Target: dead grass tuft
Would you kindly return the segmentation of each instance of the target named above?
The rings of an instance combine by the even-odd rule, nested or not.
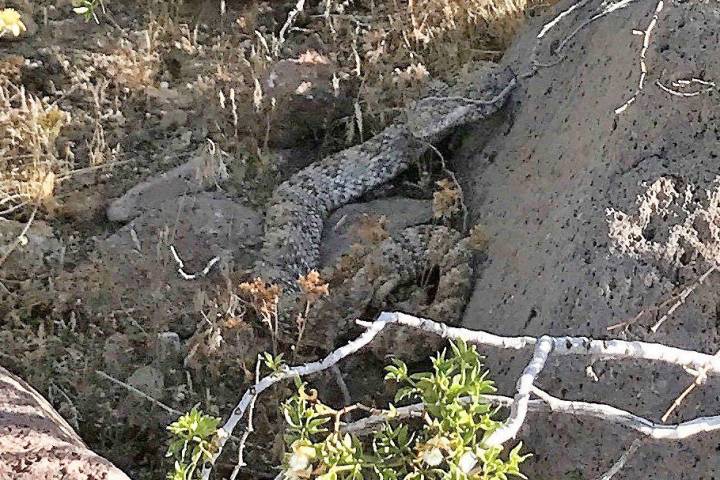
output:
[[[49,209],[54,208],[53,194],[57,179],[61,176],[70,172],[72,165],[69,159],[60,155],[55,144],[62,128],[70,122],[70,114],[43,99],[27,94],[23,87],[16,87],[11,84],[0,85],[0,215],[6,215],[29,204],[41,205]]]

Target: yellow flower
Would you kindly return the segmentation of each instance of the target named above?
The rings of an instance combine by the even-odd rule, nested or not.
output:
[[[7,8],[0,11],[0,37],[6,32],[10,32],[16,37],[20,35],[20,33],[26,31],[26,28],[21,19],[20,15],[15,9]]]

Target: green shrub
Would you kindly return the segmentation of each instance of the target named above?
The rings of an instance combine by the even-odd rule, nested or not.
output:
[[[394,401],[419,400],[424,406],[421,425],[413,426],[415,422],[398,417],[393,404],[386,413],[388,420],[379,430],[356,435],[342,432],[340,417],[355,407],[337,411],[320,402],[315,391],[308,392],[304,383],[296,381],[297,393],[283,404],[282,409],[287,425],[285,436],[287,450],[283,464],[286,479],[349,480],[377,479],[382,480],[504,480],[511,476],[524,477],[518,467],[528,455],[520,455],[521,444],[516,445],[503,459],[503,447],[485,445],[484,440],[502,425],[494,419],[497,409],[491,407],[483,396],[495,391],[492,381],[488,379],[475,347],[461,342],[451,344],[452,354],[448,356],[444,351],[432,360],[432,372],[410,374],[406,364],[396,359],[388,368],[386,378],[401,384]]]

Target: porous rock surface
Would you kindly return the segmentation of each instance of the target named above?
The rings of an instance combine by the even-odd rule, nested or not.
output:
[[[687,286],[708,268],[699,260],[674,268],[611,254],[606,213],[608,207],[634,213],[636,196],[660,176],[670,176],[708,188],[720,171],[717,122],[720,115],[718,91],[690,97],[671,96],[654,84],[692,77],[720,81],[720,10],[716,4],[692,1],[665,2],[646,56],[649,72],[645,87],[635,103],[619,115],[613,112],[632,96],[639,83],[642,36],[632,36],[632,29],[644,30],[651,20],[657,2],[639,1],[587,26],[565,47],[566,61],[521,81],[507,108],[506,119],[480,154],[476,137],[486,137],[486,129],[468,132],[456,160],[473,220],[483,224],[489,236],[488,258],[479,271],[474,292],[463,319],[466,326],[507,335],[571,334],[605,338],[614,336],[657,342],[714,353],[720,343],[718,325],[720,298],[716,285],[717,276],[711,276],[655,334],[648,331],[657,317],[645,318],[627,330],[608,331],[606,327],[635,317],[638,312],[669,297],[674,289]],[[564,399],[605,402],[657,420],[693,378],[681,369],[644,362],[596,362],[597,383],[585,377],[585,359],[552,357],[537,384]],[[531,414],[520,435],[535,456],[526,463],[529,478],[598,479],[633,441],[634,433],[593,420]],[[614,479],[720,479],[720,435],[710,434],[686,441],[644,444]],[[514,393],[516,380],[529,358],[529,353],[483,350],[502,393]],[[719,380],[712,378],[688,398],[669,423],[720,413]],[[552,30],[539,48],[541,62],[549,58],[547,52],[586,18],[591,17],[601,2],[591,1]],[[542,22],[528,26],[504,59],[517,72],[525,72]],[[565,1],[554,7],[557,13],[573,3]]]
[[[0,478],[16,480],[58,480],[62,479],[85,480],[130,480],[127,476],[110,462],[89,449],[69,425],[38,392],[21,379],[0,366]]]

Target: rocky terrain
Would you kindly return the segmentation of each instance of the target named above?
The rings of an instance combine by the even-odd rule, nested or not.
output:
[[[333,91],[333,78],[345,65],[324,50],[322,40],[299,36],[269,65],[234,68],[232,44],[254,51],[252,31],[228,32],[251,16],[235,4],[220,18],[206,4],[189,4],[170,21],[147,24],[143,6],[115,7],[99,26],[74,15],[64,6],[19,4],[35,20],[17,40],[0,39],[0,73],[5,81],[51,100],[73,116],[52,142],[57,158],[70,145],[77,151],[73,166],[56,174],[69,176],[37,210],[19,209],[0,221],[0,364],[29,381],[92,448],[134,478],[158,478],[167,471],[165,426],[177,416],[127,390],[132,386],[180,413],[199,403],[210,413],[224,417],[252,379],[257,354],[274,348],[270,335],[238,295],[238,285],[247,280],[261,247],[265,204],[274,186],[301,168],[366,136],[363,128],[379,130],[387,120],[370,108],[375,98],[351,80]],[[580,335],[648,340],[711,353],[717,352],[719,299],[712,273],[656,331],[650,328],[709,267],[714,259],[689,247],[679,258],[624,254],[610,234],[608,208],[637,215],[637,197],[661,177],[672,178],[680,192],[694,185],[693,201],[702,203],[720,175],[717,132],[720,31],[720,9],[713,3],[686,0],[661,4],[656,24],[646,33],[659,4],[639,0],[574,30],[605,7],[598,2],[582,3],[538,40],[538,32],[558,13],[572,7],[570,1],[526,13],[526,21],[504,55],[489,55],[518,74],[518,85],[504,109],[493,118],[460,129],[439,147],[445,166],[430,155],[415,168],[357,202],[337,210],[326,224],[320,251],[323,266],[330,266],[352,249],[359,231],[365,242],[413,226],[446,220],[433,201],[437,181],[455,171],[470,224],[482,231],[483,251],[475,255],[475,286],[464,315],[464,326],[509,335]],[[605,402],[657,420],[694,378],[681,369],[639,363],[595,362],[591,379],[584,363],[554,359],[537,384],[560,398]],[[524,470],[529,479],[595,479],[604,474],[636,437],[624,429],[569,417],[532,415],[520,435],[533,455]],[[615,478],[712,479],[720,475],[713,434],[677,443],[644,443]],[[258,406],[256,436],[247,447],[255,462],[241,473],[247,478],[271,478],[280,453],[277,406],[282,389]],[[381,387],[381,361],[369,354],[342,365],[352,400],[372,403],[390,394]],[[717,379],[710,378],[676,409],[668,423],[718,413]],[[483,353],[501,392],[509,395],[528,357],[489,349]],[[641,231],[650,242],[665,243],[673,223],[682,222],[683,208]],[[414,94],[380,104],[390,110],[435,87],[403,84],[400,76],[394,87]],[[268,31],[280,29],[290,7],[259,11]],[[315,387],[342,402],[335,378],[330,374],[313,379]],[[358,115],[353,97],[366,94],[367,123],[340,130]],[[297,361],[314,358],[322,351],[309,347],[291,351]],[[448,223],[460,229],[462,212],[455,211]],[[85,447],[75,434],[67,438],[73,449]],[[20,94],[4,85],[14,108]],[[211,47],[221,33],[228,36],[224,47]],[[642,62],[649,72],[638,92]],[[209,266],[206,276],[184,278]],[[256,79],[266,100],[257,100]],[[719,243],[710,230],[706,244]],[[317,56],[298,58],[317,47]],[[233,467],[230,457],[219,468]]]

